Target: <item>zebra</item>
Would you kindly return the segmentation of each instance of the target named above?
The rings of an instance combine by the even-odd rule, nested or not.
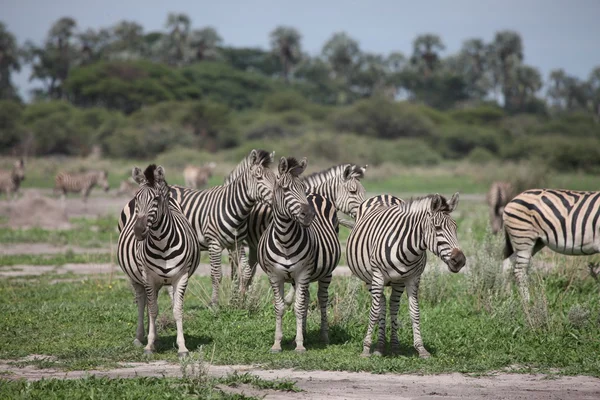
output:
[[[337,212],[333,202],[318,194],[306,194],[306,184],[298,177],[305,169],[307,164],[306,157],[299,162],[294,158],[281,157],[278,168],[279,175],[273,192],[273,218],[259,241],[257,252],[259,264],[268,277],[274,294],[276,319],[275,339],[271,352],[281,352],[282,328],[282,320],[284,309],[283,288],[284,282],[295,281],[296,295],[295,307],[296,321],[296,352],[305,352],[304,342],[309,294],[308,290],[310,282],[318,281],[318,297],[321,313],[321,325],[320,334],[323,342],[328,343],[328,328],[327,315],[328,289],[334,268],[338,265],[341,254],[341,248],[338,237],[338,229]]]
[[[600,235],[598,231],[600,227],[600,192],[545,189],[531,189],[523,192],[510,201],[504,209],[503,217],[505,236],[504,263],[512,267],[521,295],[525,301],[529,301],[529,292],[527,284],[527,270],[531,258],[538,252],[546,246],[558,253],[566,255],[590,255],[600,252]]]
[[[386,308],[384,290],[384,286],[391,286],[390,307],[392,329],[391,334],[391,343],[393,351],[397,351],[399,344],[397,332],[399,327],[397,317],[400,298],[406,287],[409,300],[409,311],[412,322],[414,347],[423,359],[431,356],[425,348],[421,337],[418,293],[420,278],[426,264],[426,250],[430,251],[446,263],[451,272],[459,272],[466,262],[465,254],[460,250],[456,232],[457,226],[450,214],[458,204],[459,194],[455,193],[449,201],[438,194],[412,199],[406,202],[394,197],[388,198],[394,201],[401,200],[396,204],[386,204],[380,200],[367,205],[371,198],[361,205],[357,217],[356,224],[349,236],[346,247],[346,254],[348,265],[353,274],[365,282],[371,294],[371,303],[367,333],[363,342],[363,356],[369,356],[375,322],[379,319],[379,332],[377,348],[374,354],[379,356],[384,352],[385,340]]]
[[[86,202],[93,187],[97,185],[103,188],[106,193],[110,188],[108,180],[108,172],[104,170],[97,170],[78,174],[74,173],[60,172],[56,175],[54,191],[57,192],[62,192],[62,197],[65,198],[67,193],[70,192],[81,193],[83,201]]]
[[[258,202],[271,202],[275,174],[269,169],[272,162],[271,154],[263,150],[252,150],[246,159],[239,163],[244,165],[237,177],[229,185],[217,186],[203,190],[198,190],[177,186],[170,186],[170,194],[177,202],[197,233],[200,242],[201,250],[209,252],[211,268],[212,292],[210,304],[216,307],[218,299],[218,292],[221,279],[221,254],[224,249],[228,249],[230,253],[234,255],[234,259],[246,258],[241,244],[246,237],[247,227],[247,220],[251,209]],[[123,208],[119,221],[119,230],[123,229],[130,217],[135,204],[134,198]]]
[[[11,198],[17,194],[19,190],[21,182],[25,179],[25,168],[24,160],[21,158],[13,163],[13,167],[11,171],[4,171],[0,170],[0,193],[4,192],[7,196],[7,198]]]
[[[306,184],[306,192],[319,194],[334,203],[336,209],[354,218],[359,205],[364,201],[366,190],[360,181],[364,176],[367,166],[362,167],[355,164],[342,164],[299,178]],[[272,219],[272,209],[270,204],[261,203],[256,205],[251,212],[248,221],[249,228],[247,240],[249,249],[248,262],[242,276],[242,286],[244,290],[250,285],[255,274],[257,261],[256,250],[259,239]],[[293,301],[294,289],[287,294],[285,302],[289,305]]]
[[[502,228],[502,216],[504,208],[515,195],[515,188],[510,182],[502,181],[497,181],[492,183],[486,196],[486,200],[489,207],[490,218],[490,222],[493,234],[497,234]]]
[[[212,175],[213,171],[216,166],[215,162],[211,162],[201,167],[189,165],[184,168],[183,174],[186,188],[187,186],[194,189],[198,189],[202,188],[207,185],[209,179]]]
[[[183,357],[188,354],[183,333],[182,317],[183,299],[189,279],[198,266],[200,257],[200,245],[195,231],[183,213],[178,203],[170,197],[163,167],[152,164],[143,172],[136,166],[132,171],[132,178],[140,185],[135,197],[134,213],[119,234],[117,253],[118,264],[129,278],[134,289],[138,310],[138,322],[134,344],[141,347],[144,336],[144,312],[147,301],[149,317],[148,341],[143,353],[149,354],[155,352],[156,328],[156,318],[158,314],[157,294],[163,285],[169,285],[177,331],[178,356]]]

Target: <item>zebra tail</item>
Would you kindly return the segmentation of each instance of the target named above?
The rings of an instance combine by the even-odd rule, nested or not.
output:
[[[509,236],[505,227],[504,231],[505,235],[504,260],[505,259],[509,258],[514,252]]]

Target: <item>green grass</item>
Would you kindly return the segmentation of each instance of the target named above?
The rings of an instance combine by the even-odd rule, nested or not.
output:
[[[0,267],[19,265],[23,264],[30,265],[56,265],[56,266],[73,263],[106,263],[112,261],[110,254],[78,254],[71,252],[66,252],[61,254],[38,255],[28,254],[6,255],[0,256]]]

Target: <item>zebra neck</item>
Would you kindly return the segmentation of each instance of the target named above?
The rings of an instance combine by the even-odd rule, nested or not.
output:
[[[293,249],[297,247],[299,243],[303,242],[302,238],[308,233],[308,229],[304,227],[299,223],[289,217],[278,215],[274,215],[273,222],[273,228],[271,232],[271,235],[277,246],[280,250],[286,253],[285,249],[290,249],[293,253]]]
[[[225,202],[222,202],[222,207],[227,209],[225,210],[232,215],[235,215],[243,220],[249,215],[251,210],[257,202],[248,195],[247,184],[247,178],[241,177],[225,188]]]
[[[337,191],[338,179],[324,181],[314,185],[310,185],[309,182],[305,182],[307,186],[306,193],[316,193],[324,197],[333,203],[337,205]]]
[[[174,224],[174,218],[169,207],[167,206],[162,206],[165,207],[161,211],[161,216],[158,220],[155,225],[150,228],[149,236],[149,241],[160,247],[160,243],[164,244],[165,239],[168,238]],[[165,202],[169,202],[166,199]]]

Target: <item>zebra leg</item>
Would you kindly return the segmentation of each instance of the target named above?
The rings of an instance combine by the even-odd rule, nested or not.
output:
[[[403,284],[398,284],[396,285],[392,285],[392,292],[390,298],[391,329],[391,349],[393,353],[397,353],[399,349],[398,329],[399,331],[398,315],[400,300],[405,288]]]
[[[243,285],[246,291],[252,283],[254,276],[256,272],[257,260],[257,251],[256,246],[249,243],[248,263],[244,265],[243,272]]]
[[[378,338],[377,347],[373,354],[375,356],[379,356],[383,355],[385,351],[386,335],[386,326],[387,310],[385,294],[383,289],[380,296],[380,302],[381,306],[380,311],[378,322]]]
[[[214,307],[218,305],[219,287],[221,280],[222,275],[221,266],[221,255],[222,251],[221,246],[217,243],[213,241],[209,246],[209,255],[211,267],[212,293],[210,304],[211,307]]]
[[[305,300],[306,306],[304,309],[304,311],[302,319],[302,328],[303,336],[307,336],[307,318],[308,310],[310,303],[310,297],[309,286],[308,283],[304,291]]]
[[[144,319],[146,308],[146,292],[144,286],[137,283],[132,283],[135,292],[135,296],[136,302],[138,309],[138,317],[136,333],[136,338],[133,342],[134,346],[142,348],[145,334]]]
[[[173,290],[171,291],[173,295],[173,315],[176,322],[177,332],[177,337],[176,341],[178,346],[178,356],[181,358],[188,356],[189,352],[185,345],[185,340],[183,332],[183,305],[184,295],[187,287],[189,275],[186,272],[177,282],[173,284]]]
[[[296,291],[296,286],[295,281],[292,281],[292,288],[290,289],[285,297],[285,302],[286,306],[290,306],[294,300],[294,298]]]
[[[282,279],[274,277],[273,278],[269,278],[272,288],[274,296],[274,306],[276,317],[276,325],[274,343],[271,349],[273,353],[281,351],[281,343],[283,335],[282,330],[282,320],[285,309],[285,305],[282,297],[284,282]]]
[[[329,344],[329,331],[327,311],[328,303],[328,288],[332,279],[332,275],[328,275],[318,281],[318,298],[321,314],[321,322],[320,333],[321,341],[326,344]]]
[[[170,285],[166,287],[167,292],[171,302],[172,310],[175,306],[174,297],[174,289],[173,285]]]
[[[384,305],[381,301],[383,297],[384,282],[383,278],[378,270],[374,269],[373,274],[370,291],[371,293],[371,303],[367,333],[363,341],[363,351],[361,355],[364,357],[370,357],[370,349],[372,342],[372,336],[375,324],[375,323],[380,317],[381,313],[381,309]]]
[[[149,321],[148,334],[148,341],[146,346],[144,349],[144,354],[152,354],[155,350],[155,343],[157,335],[156,328],[156,320],[158,313],[158,306],[157,295],[159,288],[157,285],[152,282],[148,283],[148,281],[145,285],[145,289],[147,298],[148,308]]]
[[[418,292],[420,280],[420,276],[418,276],[408,282],[407,289],[409,304],[409,313],[411,318],[413,331],[413,338],[414,348],[418,351],[420,358],[428,358],[432,355],[424,348],[420,330],[420,313],[418,301]]]
[[[295,315],[296,313],[296,336],[295,340],[296,344],[295,352],[304,352],[306,349],[303,344],[304,340],[303,327],[305,324],[305,316],[307,312],[307,298],[309,281],[308,277],[297,277],[296,286]]]

